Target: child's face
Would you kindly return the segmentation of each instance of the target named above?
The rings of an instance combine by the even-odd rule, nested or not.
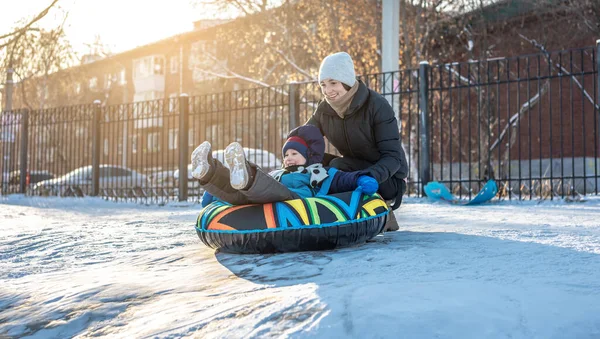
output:
[[[284,155],[283,161],[285,167],[294,166],[305,165],[307,161],[305,157],[300,153],[293,149],[288,149]]]
[[[344,87],[342,83],[338,81],[330,79],[324,79],[320,84],[322,92],[326,96],[328,100],[334,102],[338,100],[348,92]]]

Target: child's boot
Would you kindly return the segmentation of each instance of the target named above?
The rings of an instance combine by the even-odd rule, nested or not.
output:
[[[191,157],[192,167],[192,171],[191,175],[195,178],[200,180],[204,178],[208,174],[211,167],[212,158],[211,149],[211,145],[209,141],[205,141],[195,149],[192,153]]]
[[[392,200],[386,200],[386,204],[388,205],[389,210],[388,219],[384,227],[384,228],[383,232],[394,231],[395,231],[399,230],[399,226],[395,215],[393,210],[391,209],[391,205],[392,205],[394,201]]]
[[[230,170],[230,183],[233,188],[238,190],[242,190],[246,188],[250,180],[250,172],[246,160],[243,148],[239,143],[233,141],[225,150],[225,161]]]

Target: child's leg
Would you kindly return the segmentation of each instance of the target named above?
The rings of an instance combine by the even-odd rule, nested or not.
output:
[[[276,202],[300,198],[298,195],[291,191],[285,186],[258,168],[253,164],[247,163],[256,173],[253,179],[249,184],[249,189],[237,190],[232,187],[230,183],[230,170],[217,160],[214,160],[214,174],[206,180],[201,180],[200,183],[204,189],[217,198],[235,205],[256,204],[260,204]]]
[[[232,188],[230,182],[230,171],[220,161],[213,159],[214,170],[212,175],[200,181],[200,185],[207,191],[215,197],[219,199],[235,205],[241,205],[257,203],[248,198],[244,192]]]
[[[230,183],[232,187],[238,189],[253,203],[268,203],[294,199],[299,197],[285,186],[261,170],[254,164],[247,161],[242,147],[239,143],[235,142],[229,145],[225,150],[225,159],[231,171]]]
[[[249,163],[250,166],[256,168],[256,173],[253,181],[249,184],[249,188],[246,190],[240,190],[239,192],[243,193],[248,199],[254,203],[268,203],[296,199],[300,198],[297,194],[288,189],[289,188],[282,184],[253,164]]]
[[[244,194],[232,188],[230,184],[230,173],[228,169],[224,167],[220,161],[212,158],[211,151],[211,146],[209,142],[205,141],[192,152],[192,176],[198,179],[201,186],[207,191],[215,197],[219,199],[235,205],[241,205],[250,203]]]

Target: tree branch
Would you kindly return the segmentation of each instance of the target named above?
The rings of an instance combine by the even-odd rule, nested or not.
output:
[[[537,48],[540,49],[545,56],[549,64],[553,66],[558,69],[560,75],[564,74],[570,76],[579,88],[583,91],[584,95],[595,108],[599,110],[600,106],[594,104],[594,100],[576,78],[576,77],[566,70],[563,66],[559,64],[555,64],[550,56],[550,54],[545,47],[534,39],[529,39],[521,34],[519,32],[519,36],[533,45]]]
[[[23,27],[16,30],[10,33],[0,36],[0,40],[5,39],[5,38],[19,34],[19,35],[30,29],[30,28],[33,24],[41,19],[48,14],[49,10],[60,0],[53,0],[51,4],[42,11],[33,19]],[[10,42],[2,46],[0,46],[0,48],[10,43]]]
[[[249,77],[245,77],[230,70],[227,71],[231,74],[230,75],[226,74],[218,73],[199,68],[194,68],[194,70],[196,70],[208,75],[214,76],[219,78],[228,79],[238,79],[258,85],[262,87],[270,87],[270,85],[261,81]]]
[[[542,87],[539,92],[522,105],[519,111],[512,116],[509,120],[507,124],[496,140],[492,145],[489,150],[490,153],[494,148],[498,146],[511,126],[514,127],[520,118],[536,104],[538,103],[542,95],[545,94],[549,87],[550,82],[547,79]]]
[[[312,81],[316,81],[316,79],[309,73],[300,67],[286,56],[281,50],[277,49],[274,50],[290,65],[300,73],[310,80]]]

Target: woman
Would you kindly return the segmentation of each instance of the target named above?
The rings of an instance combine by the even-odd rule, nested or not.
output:
[[[316,125],[343,157],[334,157],[327,165],[345,171],[365,170],[379,182],[379,194],[388,201],[394,211],[400,206],[406,187],[405,180],[408,174],[408,166],[398,130],[398,123],[393,110],[385,98],[369,88],[361,81],[356,80],[354,65],[350,55],[344,52],[328,55],[321,63],[318,79],[325,98],[319,105],[313,115],[306,124]],[[390,220],[386,226],[386,230],[398,230],[398,225],[392,212]]]

